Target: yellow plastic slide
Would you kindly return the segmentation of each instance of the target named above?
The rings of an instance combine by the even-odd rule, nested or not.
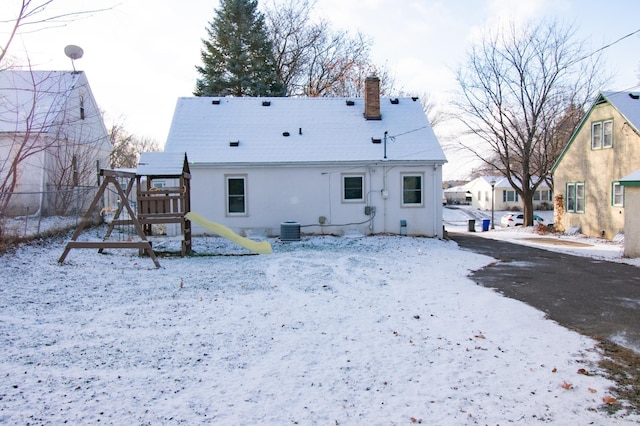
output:
[[[261,242],[257,242],[241,236],[237,234],[230,229],[220,224],[209,221],[197,213],[188,212],[185,217],[189,220],[196,223],[201,226],[249,250],[258,254],[272,254],[272,248],[269,242],[265,241]]]

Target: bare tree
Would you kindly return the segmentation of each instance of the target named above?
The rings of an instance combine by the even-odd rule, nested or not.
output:
[[[421,104],[424,112],[427,117],[432,128],[435,128],[441,124],[445,121],[447,117],[444,111],[440,109],[429,92],[422,92],[418,97]]]
[[[381,94],[390,93],[393,89],[393,80],[385,67],[373,64],[370,57],[371,40],[359,33],[354,36],[345,31],[333,31],[326,20],[314,21],[310,18],[316,0],[283,0],[277,3],[273,1],[264,12],[271,35],[278,79],[287,89],[287,96],[342,96],[346,97],[362,95],[366,76],[375,74],[381,79]]]
[[[143,137],[138,137],[130,133],[124,128],[124,124],[120,121],[113,123],[109,131],[109,135],[113,148],[110,158],[111,167],[118,168],[133,168],[137,167],[139,157],[141,152],[155,152],[160,151],[160,147],[156,140]]]
[[[6,38],[0,41],[0,69],[6,69],[11,65],[7,62],[9,50],[16,36],[21,32],[25,33],[39,31],[52,27],[64,26],[78,18],[84,16],[109,9],[99,9],[80,11],[74,11],[59,13],[49,13],[49,8],[55,0],[12,0],[10,5],[4,4],[3,11],[4,17],[0,19],[0,28],[3,28],[2,34],[6,34]]]
[[[523,201],[526,226],[533,224],[533,198],[535,191],[549,173],[563,147],[568,141],[565,136],[572,133],[577,121],[566,119],[566,113],[571,109],[583,111],[596,90],[604,83],[598,55],[585,55],[584,43],[575,40],[575,28],[550,21],[530,22],[520,29],[513,23],[502,29],[486,33],[480,42],[471,49],[464,66],[459,69],[457,76],[462,96],[455,103],[460,112],[458,117],[467,130],[461,144],[493,169],[506,177]]]

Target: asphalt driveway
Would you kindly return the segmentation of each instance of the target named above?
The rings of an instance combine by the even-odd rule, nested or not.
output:
[[[480,285],[494,289],[508,297],[522,301],[546,313],[549,318],[564,326],[593,337],[610,341],[640,352],[640,269],[634,266],[559,253],[537,248],[460,233],[449,235],[463,249],[493,257],[499,261],[471,274],[471,278]]]

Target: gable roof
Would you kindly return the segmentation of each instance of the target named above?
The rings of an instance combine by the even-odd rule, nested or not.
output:
[[[635,132],[640,135],[640,92],[622,92],[606,91],[599,94],[579,124],[561,153],[551,170],[553,174],[585,123],[590,119],[590,116],[595,107],[607,103],[614,107],[625,119]]]
[[[386,147],[388,161],[445,163],[446,158],[417,98],[401,98],[396,102],[384,97],[380,101],[382,118],[378,120],[367,120],[363,117],[364,99],[330,98],[252,98],[248,97],[238,98],[189,97],[178,99],[165,150],[171,152],[187,152],[191,163],[218,164],[366,162],[383,161],[385,131],[388,132]]]
[[[608,102],[616,108],[621,115],[626,119],[629,125],[633,126],[637,133],[640,129],[640,93],[634,92],[602,92],[596,101],[595,105],[605,102]]]
[[[0,73],[0,132],[22,132],[35,129],[46,131],[48,127],[59,121],[65,105],[73,89],[88,84],[86,77],[83,72],[60,71],[28,71],[4,70]]]

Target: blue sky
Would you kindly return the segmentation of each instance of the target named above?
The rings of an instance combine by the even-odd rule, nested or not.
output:
[[[107,125],[118,119],[123,120],[127,129],[137,135],[152,138],[163,144],[167,136],[177,97],[191,95],[197,76],[194,65],[200,64],[201,39],[206,37],[205,28],[214,15],[219,0],[184,0],[180,2],[165,0],[54,0],[53,7],[65,11],[104,7],[114,8],[63,26],[24,35],[16,39],[11,52],[18,56],[27,50],[36,69],[71,69],[71,63],[62,50],[69,44],[76,44],[84,48],[85,56],[76,62],[76,68],[86,72],[96,98],[104,112]],[[579,28],[578,36],[586,41],[589,50],[595,50],[639,29],[640,3],[635,0],[610,0],[606,2],[590,0],[359,0],[317,0],[317,14],[329,19],[336,29],[359,31],[373,39],[372,56],[376,62],[386,64],[394,76],[398,87],[411,94],[429,93],[435,102],[446,106],[456,88],[454,73],[474,40],[489,26],[495,26],[507,19],[522,21],[532,18],[549,17],[562,20]],[[603,51],[607,70],[615,76],[606,90],[630,90],[638,87],[640,64],[640,34],[636,34]],[[474,162],[458,153],[447,152],[450,163],[444,170],[445,178],[463,178]],[[8,0],[11,5],[18,0]]]

